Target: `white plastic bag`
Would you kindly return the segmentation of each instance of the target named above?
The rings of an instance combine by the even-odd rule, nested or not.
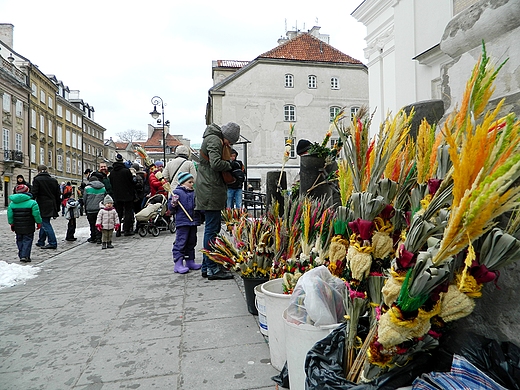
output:
[[[322,265],[304,273],[299,279],[291,297],[289,306],[287,310],[287,318],[290,322],[298,324],[305,323],[317,326],[332,325],[343,322],[345,311],[343,300],[345,285],[341,279],[332,275],[326,266]]]

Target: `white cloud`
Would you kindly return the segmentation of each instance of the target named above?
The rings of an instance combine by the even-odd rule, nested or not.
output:
[[[297,26],[301,30],[308,30],[316,24],[321,27],[321,33],[330,35],[330,45],[363,62],[365,28],[349,15],[362,2],[334,0],[322,3],[303,1],[266,1],[246,4],[235,0],[224,3],[204,0],[186,2],[163,0],[136,3],[119,0],[93,0],[81,3],[64,0],[27,0],[22,3],[16,0],[1,0],[0,7],[1,22],[14,24],[14,50],[36,63],[45,74],[53,74],[72,89],[80,90],[80,97],[96,108],[95,120],[107,129],[107,137],[128,129],[145,130],[152,121],[148,113],[153,109],[150,99],[157,94],[166,102],[165,117],[170,120],[173,134],[181,134],[195,142],[199,142],[205,127],[205,112],[208,90],[212,86],[211,71],[212,59],[250,60],[275,47],[279,38],[285,35],[285,25],[290,31]]]

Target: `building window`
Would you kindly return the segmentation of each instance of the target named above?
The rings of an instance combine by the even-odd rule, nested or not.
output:
[[[359,110],[359,107],[352,107],[350,110],[350,116],[352,122],[354,119],[354,118]]]
[[[22,151],[22,144],[23,146],[22,139],[22,134],[16,133],[15,136],[15,150],[18,151]]]
[[[31,163],[36,163],[36,146],[35,144],[31,144],[30,151],[30,157]]]
[[[24,117],[23,116],[23,102],[19,100],[16,101],[16,106],[15,108],[16,112],[16,116],[20,118]]]
[[[295,106],[293,105],[285,105],[284,108],[284,121],[296,121],[295,116]]]
[[[71,134],[70,130],[67,129],[66,132],[66,140],[65,142],[67,146],[70,146],[71,144]]]
[[[82,165],[82,164],[81,160],[78,160],[77,163],[77,172],[79,173],[83,172]]]
[[[293,159],[296,158],[295,145],[295,137],[291,137],[291,141],[292,141],[290,145],[291,148],[289,154],[289,158]],[[285,144],[286,146],[289,139],[289,137],[285,137]]]
[[[33,109],[31,109],[31,127],[35,129],[37,128],[36,123],[37,125],[37,120],[36,111]]]
[[[340,89],[339,80],[337,77],[332,77],[331,80],[331,89],[335,90],[339,90]]]
[[[31,86],[32,91],[32,95],[35,97],[37,97],[37,87],[35,83],[32,83]]]
[[[308,88],[311,89],[316,89],[317,87],[317,79],[315,75],[309,75],[308,78]]]
[[[78,127],[82,127],[82,117],[80,116],[78,116],[77,121],[77,125]]]
[[[9,129],[3,128],[3,147],[4,151],[10,150],[10,133]]]
[[[40,147],[40,156],[39,161],[40,161],[39,163],[43,165],[44,163],[45,165],[45,151],[44,147]]]
[[[334,119],[338,114],[341,110],[341,108],[337,106],[331,106],[330,109],[329,114],[330,112],[329,118],[329,122],[333,122]]]
[[[339,139],[337,138],[331,138],[330,141],[330,147],[331,149],[335,147],[334,146],[339,142]]]
[[[45,91],[41,90],[40,91],[40,101],[45,104],[46,100]]]
[[[71,173],[71,159],[70,157],[66,157],[66,171],[67,173]]]
[[[48,119],[48,136],[52,137],[53,133],[53,124],[51,119]]]
[[[41,133],[45,133],[45,129],[44,126],[45,128],[44,122],[45,124],[44,115],[40,114],[40,131]]]
[[[76,134],[74,133],[72,133],[72,146],[73,148],[77,148],[77,141]]]
[[[62,107],[61,105],[57,105],[57,114],[61,119],[63,116],[62,111]]]
[[[79,134],[77,136],[77,141],[78,149],[82,150],[80,149],[82,149],[81,144],[82,146],[82,136],[83,135]]]
[[[63,171],[63,156],[61,155],[57,155],[57,168],[59,171]]]
[[[65,118],[69,123],[71,120],[71,112],[68,110],[66,110],[66,114]]]
[[[48,152],[48,166],[52,166],[53,165],[52,162],[52,152],[50,149]]]
[[[76,174],[77,173],[76,168],[77,170],[77,164],[76,159],[72,159],[72,174]]]
[[[62,143],[62,128],[61,124],[57,124],[56,132],[56,136],[57,142]]]
[[[72,113],[72,123],[76,125],[77,123],[77,115],[74,113]]]
[[[292,74],[285,74],[285,88],[292,88],[294,87],[293,80],[294,78]]]
[[[48,96],[48,107],[51,109],[53,109],[53,100],[51,96]]]
[[[9,94],[5,93],[3,95],[3,111],[10,113],[11,109],[11,97]]]

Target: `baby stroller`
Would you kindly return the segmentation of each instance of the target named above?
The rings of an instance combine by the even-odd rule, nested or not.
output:
[[[173,216],[170,216],[170,222],[165,217],[168,211],[167,202],[167,198],[161,194],[156,194],[148,199],[143,209],[134,216],[139,223],[138,233],[141,237],[145,237],[149,233],[155,237],[159,236],[161,230],[168,230],[173,234],[177,230]]]

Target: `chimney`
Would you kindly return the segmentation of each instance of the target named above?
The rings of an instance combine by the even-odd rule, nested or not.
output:
[[[12,49],[13,49],[13,35],[14,25],[13,25],[9,23],[0,23],[0,41],[4,42],[4,43]]]

